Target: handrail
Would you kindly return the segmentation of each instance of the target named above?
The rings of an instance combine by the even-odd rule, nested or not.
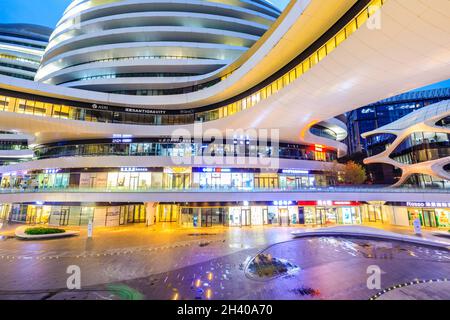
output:
[[[394,194],[403,193],[407,194],[416,193],[431,193],[446,194],[450,193],[450,189],[407,188],[397,188],[382,186],[361,186],[359,185],[350,187],[346,186],[326,187],[296,188],[248,188],[244,187],[240,188],[187,188],[183,189],[169,188],[139,188],[135,189],[115,188],[52,188],[30,189],[20,189],[16,188],[10,189],[0,189],[0,194],[29,194],[52,193],[194,193],[244,193],[262,193],[269,192],[274,193],[278,192],[291,193],[321,193],[325,192],[336,193],[396,193]]]

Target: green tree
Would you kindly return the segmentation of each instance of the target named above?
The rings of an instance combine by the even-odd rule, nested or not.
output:
[[[346,184],[357,185],[362,184],[366,181],[367,177],[366,171],[363,166],[353,161],[348,161],[345,165],[344,171],[343,174],[343,178]]]

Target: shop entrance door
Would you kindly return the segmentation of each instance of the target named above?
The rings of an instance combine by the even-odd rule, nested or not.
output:
[[[212,210],[210,209],[204,209],[206,208],[202,209],[201,218],[201,226],[204,227],[211,227],[212,225]]]
[[[190,178],[189,174],[173,174],[172,177],[172,183],[171,187],[174,189],[185,189],[189,187],[190,182]]]
[[[213,173],[211,180],[211,187],[214,188],[220,188],[221,186],[221,177],[219,176],[215,176]]]
[[[287,208],[279,208],[279,216],[280,226],[289,226],[289,213]]]
[[[128,210],[127,223],[134,223],[135,221],[135,207],[137,206],[131,205],[129,207],[128,205]]]
[[[70,210],[67,208],[62,208],[60,214],[60,223],[59,221],[60,226],[67,226],[69,222],[69,218]]]
[[[119,225],[126,225],[128,221],[128,211],[126,206],[121,206],[120,209],[119,221]]]
[[[320,225],[324,225],[326,221],[325,218],[325,209],[323,208],[317,208],[316,211],[316,224]]]
[[[132,176],[130,177],[129,188],[131,190],[137,190],[138,188],[139,177],[137,176]]]
[[[241,210],[241,226],[250,226],[251,224],[251,210],[248,208]]]
[[[437,227],[436,225],[436,221],[435,214],[434,210],[423,210],[423,225],[426,227]]]

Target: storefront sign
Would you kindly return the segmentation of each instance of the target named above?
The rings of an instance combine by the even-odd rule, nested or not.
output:
[[[323,152],[324,146],[322,145],[315,145],[315,151],[318,152]]]
[[[402,206],[413,207],[421,207],[440,208],[445,208],[450,207],[450,202],[407,202]]]
[[[148,168],[131,167],[123,167],[119,170],[122,172],[148,172]]]
[[[133,139],[127,138],[116,138],[112,140],[112,143],[132,143],[133,141]]]
[[[228,168],[202,168],[202,170],[201,171],[205,173],[231,173],[232,171],[232,169]]]
[[[54,174],[59,172],[61,170],[59,169],[45,169],[44,172],[46,174]]]
[[[295,204],[295,202],[293,201],[274,201],[273,204],[275,206],[289,206]]]
[[[285,169],[281,170],[281,173],[284,174],[309,174],[309,171],[305,170],[291,169]]]
[[[354,201],[338,201],[324,200],[321,200],[317,201],[299,201],[296,203],[300,206],[360,206],[361,204],[360,202]]]

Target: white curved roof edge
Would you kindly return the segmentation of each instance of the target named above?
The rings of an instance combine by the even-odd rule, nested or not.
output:
[[[31,150],[29,149],[25,149],[23,150],[0,150],[0,158],[9,159],[16,159],[29,158],[33,158],[34,154],[35,153]]]
[[[141,89],[156,89],[177,88],[181,88],[203,83],[211,79],[218,71],[214,71],[206,74],[195,76],[184,76],[162,77],[129,77],[107,78],[73,81],[58,85],[70,88],[81,88],[85,87],[92,91],[94,87],[109,86],[111,90],[115,90],[118,88],[124,90],[136,88]]]
[[[89,62],[89,53],[93,54],[113,50],[127,50],[131,48],[141,48],[150,47],[156,51],[167,48],[186,48],[186,50],[210,50],[217,54],[221,52],[224,54],[228,52],[236,52],[237,55],[247,51],[247,47],[230,46],[223,44],[194,43],[190,42],[133,42],[131,43],[122,43],[96,46],[85,49],[78,49],[64,53],[48,61],[45,65],[41,65],[37,73],[35,81],[39,81],[43,78],[43,74],[47,76],[51,72],[54,72],[55,64],[58,65],[61,61],[64,58],[68,59],[76,57],[83,57],[83,61]],[[58,71],[60,69],[56,67]],[[50,71],[46,70],[50,68]]]
[[[25,44],[30,44],[37,45],[45,47],[47,46],[47,42],[29,39],[30,38],[24,38],[11,36],[1,35],[0,33],[0,42],[3,40],[11,40],[16,42],[23,43],[25,47],[27,45]]]
[[[16,68],[1,66],[0,64],[0,71],[1,71],[13,74],[28,76],[32,78],[35,74],[35,72],[24,70]]]
[[[37,56],[37,55],[13,50],[15,49],[9,48],[2,48],[1,43],[0,45],[0,54],[3,54],[17,57],[26,59],[31,60],[39,67],[40,61],[42,57],[42,55]]]
[[[89,29],[91,27],[95,28],[94,24],[95,25],[104,22],[111,23],[115,20],[119,21],[125,19],[133,19],[158,17],[183,18],[189,18],[201,20],[224,21],[229,22],[234,24],[246,26],[265,31],[269,28],[267,25],[261,24],[243,19],[236,18],[224,16],[220,16],[209,14],[202,13],[182,12],[170,12],[162,11],[160,12],[151,12],[133,13],[117,14],[117,15],[99,18],[80,23],[79,28],[74,31],[77,31],[85,28]],[[63,35],[68,32],[73,31],[73,28],[68,30],[59,32],[58,34],[54,34],[52,39],[49,44],[49,48],[52,46],[52,42],[56,41],[59,36]]]
[[[68,20],[73,19],[80,15],[89,13],[108,8],[109,9],[116,7],[118,7],[135,4],[142,4],[142,1],[136,0],[128,0],[124,1],[91,7],[86,6],[86,9],[80,8],[73,10],[74,8],[66,12],[57,24],[54,32],[59,33],[61,29],[64,29],[64,25]],[[213,8],[220,8],[233,11],[238,12],[252,16],[254,16],[267,21],[272,21],[276,20],[276,18],[259,12],[254,10],[251,10],[231,5],[228,5],[215,2],[211,2],[195,0],[190,0],[189,4],[195,5],[206,6]],[[187,4],[186,0],[171,0],[171,3],[179,2],[181,4]],[[146,0],[146,3],[155,2],[155,3],[162,2],[161,0]],[[53,35],[50,38],[51,41],[53,39]]]
[[[75,66],[60,70],[54,73],[49,77],[42,78],[41,81],[51,84],[54,82],[60,83],[62,79],[75,79],[83,73],[88,77],[90,76],[101,75],[102,73],[107,74],[106,71],[99,71],[102,70],[107,70],[114,69],[116,73],[122,70],[126,73],[128,69],[134,69],[138,67],[155,66],[167,68],[172,71],[180,67],[180,71],[190,66],[198,68],[203,66],[204,67],[213,66],[218,71],[230,64],[233,60],[198,59],[176,59],[172,60],[162,59],[131,59],[125,61],[119,60],[115,61],[97,62],[88,63]],[[49,78],[51,78],[52,82],[48,82]]]
[[[280,18],[279,25],[274,26],[274,32],[270,35],[268,39],[263,38],[258,41],[264,41],[263,45],[233,74],[219,84],[205,89],[200,92],[195,92],[190,94],[176,95],[172,95],[169,100],[165,97],[157,96],[143,97],[108,94],[99,95],[97,92],[75,91],[66,91],[69,97],[83,100],[83,97],[96,96],[99,101],[115,105],[123,105],[129,104],[130,99],[135,101],[134,105],[144,107],[158,106],[163,105],[172,109],[206,105],[212,103],[223,100],[224,91],[234,85],[238,86],[227,95],[230,97],[243,91],[258,83],[254,81],[239,81],[245,76],[258,73],[258,67],[272,67],[271,73],[276,72],[285,62],[280,61],[271,55],[278,55],[282,52],[273,53],[275,48],[281,49],[284,55],[289,54],[293,58],[299,53],[295,48],[283,46],[287,43],[293,42],[285,38],[286,42],[280,41],[285,37],[298,39],[298,34],[296,30],[292,31],[293,26],[300,21],[305,23],[311,17],[302,13],[309,8],[312,12],[325,15],[325,19],[328,27],[341,17],[342,13],[346,11],[351,3],[344,3],[338,0],[329,0],[334,2],[335,6],[332,11],[325,14],[319,0],[297,0]],[[59,91],[59,88],[54,88],[50,87],[35,87],[35,90],[48,90],[46,92]],[[266,73],[256,79],[259,82],[266,78]],[[272,62],[266,64],[266,59]],[[340,11],[335,9],[340,7]],[[311,3],[314,4],[311,8]],[[309,42],[304,45],[309,45]]]
[[[233,38],[242,41],[246,41],[249,43],[255,43],[260,37],[244,33],[217,29],[196,27],[170,26],[148,26],[144,27],[119,28],[112,30],[107,30],[95,33],[86,34],[73,37],[59,43],[53,47],[47,47],[42,63],[44,67],[48,60],[59,59],[60,54],[69,52],[73,50],[86,49],[86,47],[70,49],[64,47],[73,45],[76,43],[82,44],[83,41],[96,40],[100,40],[103,36],[108,37],[123,37],[125,42],[129,42],[130,38],[135,35],[150,34],[172,33],[175,34],[185,33],[201,35],[205,41],[202,42],[198,41],[198,43],[203,43],[220,44],[222,43],[209,42],[207,41],[208,37],[218,37]],[[160,39],[154,42],[162,42]],[[153,41],[144,41],[150,43]],[[232,45],[236,47],[240,45]],[[169,41],[174,43],[174,40]]]
[[[30,61],[19,60],[17,59],[1,58],[0,56],[0,62],[7,63],[19,66],[27,67],[35,69],[37,72],[38,66],[37,64]]]

